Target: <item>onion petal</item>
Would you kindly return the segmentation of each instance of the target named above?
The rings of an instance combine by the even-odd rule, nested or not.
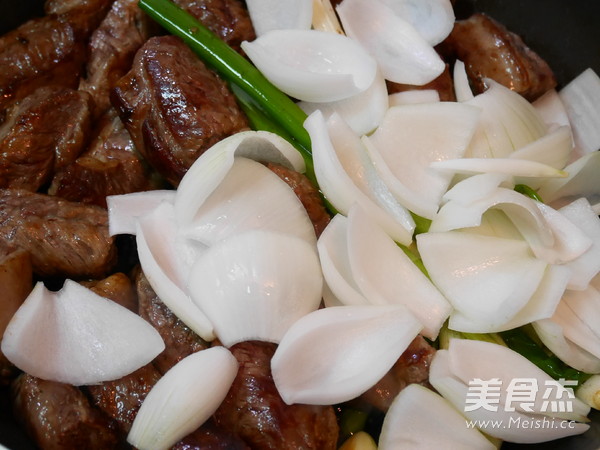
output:
[[[246,4],[256,35],[261,36],[272,30],[293,29],[302,29],[307,30],[311,27],[313,11],[312,10],[312,0],[247,0]]]
[[[112,195],[106,197],[109,221],[109,235],[128,234],[134,235],[136,231],[136,219],[152,211],[162,202],[168,202],[173,203],[175,198],[176,190],[152,190],[119,195]]]

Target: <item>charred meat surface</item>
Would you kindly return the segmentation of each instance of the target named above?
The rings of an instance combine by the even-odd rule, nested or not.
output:
[[[77,160],[55,171],[48,193],[72,201],[76,201],[106,207],[106,197],[110,195],[118,195],[155,189],[163,187],[164,183],[151,169],[142,158],[137,151],[128,132],[114,110],[110,108],[102,118],[99,125],[100,130],[87,149]]]
[[[232,434],[226,433],[215,425],[211,418],[199,428],[171,447],[171,450],[250,450],[243,440]]]
[[[151,363],[117,380],[105,382],[97,385],[86,386],[91,399],[91,402],[112,419],[116,421],[121,432],[122,436],[126,436],[130,429],[142,403],[151,389],[161,377],[160,373],[157,370]]]
[[[129,71],[135,54],[152,33],[152,22],[138,6],[138,0],[115,0],[105,18],[92,35],[88,47],[89,58],[87,62],[85,78],[81,80],[79,89],[90,93],[95,103],[95,116],[99,116],[110,107],[110,91],[117,81]]]
[[[281,399],[273,381],[270,368],[270,362],[276,348],[275,344],[253,341],[236,344],[230,349],[239,363],[239,371],[228,394],[214,415],[217,425],[230,432],[240,436],[252,449],[315,449],[324,450],[337,448],[338,426],[333,408],[329,406],[317,406],[297,404],[288,405]]]
[[[136,277],[136,285],[139,302],[139,315],[155,327],[165,342],[165,350],[152,361],[158,369],[163,374],[182,359],[191,354],[208,348],[208,344],[176,317],[170,309],[161,301],[153,290],[141,269]]]
[[[55,87],[41,87],[8,109],[4,123],[0,127],[0,188],[20,188],[35,192],[51,178],[54,169],[73,162],[85,147],[91,127],[90,115],[91,99],[86,93],[67,88]]]
[[[44,5],[44,9],[47,15],[55,15],[63,22],[70,24],[76,32],[78,39],[86,42],[91,33],[98,27],[110,8],[114,0],[47,0]]]
[[[467,73],[477,92],[481,92],[485,89],[484,78],[490,78],[520,94],[530,101],[534,100],[556,86],[556,80],[552,71],[546,62],[523,42],[521,37],[507,30],[504,26],[485,14],[477,13],[467,19],[456,22],[453,30],[441,46],[444,52],[464,62]]]
[[[116,263],[116,247],[113,238],[108,235],[108,220],[107,211],[99,207],[72,202],[46,195],[13,189],[0,189],[0,246],[10,250],[23,249],[31,254],[34,273],[43,277],[66,277],[75,279],[92,278],[100,278],[107,275]]]
[[[317,237],[320,235],[330,221],[330,216],[325,207],[322,199],[318,190],[308,179],[305,175],[286,168],[280,165],[270,163],[266,166],[282,179],[294,192],[305,208],[312,223]]]
[[[30,94],[38,88],[43,86],[56,85],[76,89],[85,57],[85,43],[77,38],[74,28],[69,24],[60,20],[55,16],[46,16],[29,21],[12,31],[0,37],[0,112],[13,101],[18,100]]]
[[[247,121],[225,83],[209,70],[181,40],[173,36],[150,38],[137,53],[131,71],[118,82],[112,93],[113,104],[131,135],[136,146],[151,165],[173,185],[177,185],[194,161],[207,149],[227,136],[248,128]]]
[[[429,372],[430,364],[436,350],[420,335],[415,338],[386,375],[377,383],[371,388],[359,397],[361,401],[366,402],[371,405],[384,412],[388,410],[391,403],[398,393],[408,385],[414,383],[428,386]]]
[[[220,37],[225,42],[238,51],[240,51],[240,45],[244,40],[251,41],[255,39],[255,33],[247,10],[241,0],[174,0],[174,3],[191,14],[204,25]]]
[[[86,448],[103,449],[117,449],[119,440],[114,424],[98,410],[91,406],[88,400],[81,390],[71,385],[39,379],[23,373],[14,382],[12,388],[15,416],[24,425],[39,448],[50,450],[59,449],[82,449]]]

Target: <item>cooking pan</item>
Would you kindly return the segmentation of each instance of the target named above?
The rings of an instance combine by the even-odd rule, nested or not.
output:
[[[457,18],[464,18],[474,12],[485,12],[505,25],[511,30],[521,35],[525,42],[543,58],[548,61],[555,72],[560,88],[589,66],[600,74],[600,1],[590,0],[457,0],[456,5]],[[590,414],[592,425],[589,431],[582,435],[542,444],[525,446],[510,444],[505,444],[502,449],[532,449],[595,450],[600,448],[600,414],[595,411]],[[43,14],[43,0],[0,0],[0,35],[26,20]],[[12,418],[5,390],[0,387],[0,444],[12,450],[23,450],[36,448],[19,427]]]

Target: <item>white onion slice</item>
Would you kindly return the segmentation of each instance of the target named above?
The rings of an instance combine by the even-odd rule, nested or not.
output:
[[[454,65],[453,74],[454,90],[456,98],[458,102],[466,102],[474,98],[470,85],[464,62],[460,60],[456,60]]]
[[[337,303],[348,305],[366,305],[370,303],[362,294],[353,277],[348,254],[348,235],[347,237],[348,219],[344,216],[338,213],[330,222],[320,236],[317,245],[324,279],[327,285],[334,297],[329,297],[329,299],[324,296],[325,306],[333,306]]]
[[[316,30],[325,31],[341,34],[345,34],[335,12],[330,0],[313,0],[313,7],[312,28]]]
[[[423,325],[422,334],[435,341],[441,327],[452,311],[451,305],[418,268],[383,230],[371,221],[364,211],[355,206],[349,211],[347,235],[348,254],[350,265],[354,279],[364,296],[373,304],[403,304]]]
[[[166,450],[202,425],[217,409],[227,394],[238,370],[238,363],[234,356],[224,347],[214,347],[191,354],[182,359],[166,373],[153,387],[144,400],[137,414],[127,437],[128,442],[140,450]]]
[[[396,15],[410,23],[425,40],[430,44],[434,46],[440,43],[449,35],[453,28],[455,19],[452,3],[448,0],[382,0]]]
[[[577,370],[592,374],[600,373],[600,359],[594,356],[582,348],[565,337],[562,326],[550,319],[544,319],[532,323],[532,325],[543,344],[553,353],[564,362]]]
[[[496,438],[515,443],[529,443],[544,442],[572,435],[581,434],[590,428],[587,424],[575,423],[565,426],[564,420],[538,414],[522,413],[517,410],[510,412],[504,410],[501,401],[498,406],[498,411],[490,411],[484,408],[479,408],[473,411],[466,411],[465,408],[468,391],[467,385],[461,380],[456,377],[450,366],[450,350],[439,350],[433,358],[430,368],[430,383],[441,395],[452,403],[454,407],[462,411],[473,424],[480,427],[481,431]],[[505,389],[511,379],[523,377],[515,365],[514,376],[503,383]],[[494,368],[501,362],[521,355],[516,354],[494,361]],[[506,426],[497,427],[487,425],[492,421],[499,421]],[[530,426],[508,426],[508,424],[525,423]],[[476,360],[480,353],[474,353],[467,356]],[[532,425],[540,423],[544,420],[547,426],[543,427]],[[534,365],[525,360],[524,364]],[[582,403],[578,401],[578,407]],[[509,352],[512,350],[504,348]]]
[[[162,202],[168,202],[173,203],[175,198],[176,190],[152,190],[147,191],[118,195],[106,196],[109,221],[109,235],[128,234],[134,235],[136,231],[136,219],[141,216],[148,213],[154,209]]]
[[[548,165],[557,169],[563,169],[569,160],[573,146],[571,131],[568,126],[560,126],[533,142],[511,153],[508,158],[521,159],[533,161]]]
[[[573,312],[585,326],[589,328],[596,337],[596,340],[600,340],[600,292],[592,286],[588,286],[587,289],[580,291],[568,290],[563,297],[563,301]]]
[[[583,322],[579,316],[567,302],[561,301],[558,305],[552,320],[562,328],[565,338],[577,345],[597,358],[600,358],[600,341],[595,329],[592,329]],[[566,291],[565,298],[570,295],[568,294],[581,296],[583,291]],[[574,307],[578,307],[577,303],[575,303]]]
[[[158,239],[146,238],[143,225],[138,223],[136,237],[137,249],[141,267],[151,286],[163,303],[185,324],[204,339],[211,342],[214,338],[213,326],[203,312],[192,302],[187,293],[182,290],[165,271],[161,261],[157,260],[153,252],[154,248],[164,242],[160,234]],[[149,233],[153,235],[161,232],[152,226]],[[151,222],[146,223],[150,226]]]
[[[253,27],[257,36],[261,36],[272,30],[295,29],[300,29],[307,30],[311,27],[313,11],[312,10],[312,0],[248,0],[246,3]]]
[[[410,244],[415,224],[409,213],[396,201],[383,183],[376,175],[370,162],[357,138],[335,113],[326,124],[320,111],[316,111],[308,117],[304,124],[311,138],[316,178],[323,193],[339,212],[346,214],[354,203],[360,204],[393,239],[406,245]],[[366,171],[371,178],[367,180],[363,179]],[[368,181],[375,182],[375,188],[369,186]],[[384,210],[382,203],[386,205]]]
[[[2,353],[18,368],[36,377],[76,385],[88,385],[116,379],[127,375],[148,363],[165,349],[164,342],[156,330],[138,315],[110,300],[102,297],[73,281],[67,280],[59,292],[50,292],[40,281],[15,314],[5,330],[1,346]]]
[[[391,107],[411,104],[432,103],[440,102],[440,97],[438,91],[431,89],[416,89],[393,93],[388,96],[389,106]]]
[[[570,126],[570,122],[564,105],[556,89],[550,89],[532,103],[548,127],[555,126]]]
[[[327,118],[336,112],[344,120],[357,135],[362,135],[373,131],[381,122],[388,108],[388,92],[385,80],[378,69],[375,79],[369,88],[364,91],[346,99],[328,103],[322,102],[317,103],[305,102],[299,102],[298,105],[308,116],[317,110],[321,110],[322,114]]]
[[[380,450],[393,450],[404,448],[439,449],[456,449],[460,448],[477,450],[478,449],[495,450],[495,446],[475,428],[470,428],[465,425],[465,417],[446,400],[431,390],[418,384],[408,384],[394,399],[384,419],[378,444]],[[432,423],[435,423],[435,433],[431,429]]]
[[[297,403],[327,405],[347,401],[356,397],[371,387],[385,375],[422,328],[419,322],[404,306],[346,306],[325,308],[313,312],[300,319],[290,328],[281,341],[271,361],[273,378],[280,395],[287,404]]]
[[[452,175],[431,170],[429,166],[431,162],[462,157],[474,133],[479,116],[479,110],[464,104],[448,102],[429,103],[389,108],[379,128],[365,141],[373,144],[367,146],[369,153],[380,176],[403,205],[415,213],[430,219],[436,214],[441,197],[448,188]]]
[[[564,105],[572,127],[575,142],[578,149],[584,153],[594,152],[600,148],[600,128],[597,126],[600,121],[600,78],[593,70],[589,67],[559,91],[559,95]]]
[[[178,186],[175,202],[175,209],[178,225],[184,228],[192,221],[201,205],[223,179],[233,164],[235,156],[248,158],[260,162],[270,162],[281,165],[301,173],[305,171],[305,166],[302,156],[291,144],[276,134],[264,131],[247,131],[235,134],[220,141],[201,155],[188,170]]]
[[[433,48],[419,33],[412,25],[395,14],[393,10],[380,1],[376,0],[345,0],[336,9],[347,35],[359,42],[365,47],[376,60],[385,78],[398,83],[417,85],[423,85],[433,80],[443,72],[445,65]]]
[[[425,266],[432,281],[457,311],[474,321],[491,326],[500,326],[509,321],[523,308],[536,290],[543,276],[547,264],[532,256],[526,242],[492,237],[462,232],[446,232],[444,233],[422,233],[417,236],[418,247]]]
[[[600,409],[600,375],[594,375],[580,385],[578,389],[576,394],[578,398],[595,409]]]
[[[290,326],[301,317],[317,308],[321,302],[322,276],[316,248],[305,241],[293,236],[260,230],[250,230],[231,237],[214,245],[197,261],[192,270],[189,287],[190,295],[211,320],[220,341],[227,347],[246,340],[259,340],[278,342]]]
[[[452,174],[496,173],[522,177],[541,177],[564,178],[568,176],[567,172],[543,163],[523,159],[499,158],[483,157],[485,158],[471,158],[451,159],[432,162],[429,166],[437,170]]]
[[[297,236],[312,244],[316,243],[314,228],[303,205],[291,188],[274,173],[263,165],[248,158],[235,157],[234,162],[227,174],[199,208],[194,221],[182,231],[185,236],[209,246],[230,236],[252,229],[271,230]]]
[[[287,94],[297,99],[312,102],[329,102],[341,100],[364,91],[373,83],[377,69],[376,63],[357,42],[343,35],[315,30],[273,30],[251,42],[245,41],[240,45],[252,62],[274,85]]]
[[[484,173],[468,177],[458,182],[449,190],[443,195],[443,200],[448,201],[453,201],[459,204],[467,206],[473,202],[483,199],[494,194],[498,187],[505,184],[510,177],[504,174],[490,173]],[[508,188],[513,189],[512,185]]]

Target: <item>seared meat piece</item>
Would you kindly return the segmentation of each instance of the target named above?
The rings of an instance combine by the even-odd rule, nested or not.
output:
[[[133,312],[137,313],[138,303],[135,289],[131,280],[124,274],[120,272],[111,275],[106,278],[101,280],[85,281],[80,283],[90,289],[97,294],[103,297],[107,298],[132,311]]]
[[[46,0],[44,7],[46,14],[51,15],[56,15],[62,21],[72,25],[79,39],[86,41],[94,30],[98,27],[110,8],[113,0]]]
[[[33,193],[22,190],[0,189],[0,246],[13,250],[20,249],[27,250],[31,254],[34,272],[38,275],[49,277],[56,276],[76,279],[87,278],[101,278],[109,272],[116,262],[116,247],[113,238],[108,236],[107,211],[101,208],[67,201],[47,195]]]
[[[270,362],[276,348],[275,344],[260,342],[244,342],[232,346],[230,350],[239,362],[239,371],[227,396],[214,415],[217,425],[225,430],[238,435],[253,449],[318,449],[323,450],[336,448],[338,435],[338,427],[333,407],[295,404],[287,406],[279,395],[271,375]]]
[[[202,426],[195,431],[184,438],[173,446],[170,450],[249,450],[250,448],[241,439],[234,435],[224,432],[216,427],[212,419],[206,422]]]
[[[177,185],[190,166],[205,150],[224,138],[248,127],[246,118],[242,114],[226,84],[207,68],[181,40],[173,36],[151,37],[137,53],[131,71],[118,82],[112,93],[112,101],[138,149],[150,164],[172,184]]]
[[[14,314],[32,290],[32,268],[30,254],[22,250],[18,250],[7,254],[0,253],[0,286],[2,286],[2,291],[0,295],[0,341],[9,322]],[[13,366],[0,351],[0,384],[5,384],[16,374],[16,370]]]
[[[54,85],[76,88],[78,83],[85,56],[85,43],[76,37],[76,33],[72,26],[59,20],[56,16],[47,16],[29,21],[0,38],[0,112],[11,102],[20,99],[28,95],[41,86]]]
[[[90,128],[90,113],[91,99],[88,94],[71,89],[54,86],[40,88],[8,109],[5,122],[0,126],[0,188],[8,187],[25,189],[35,192],[49,180],[54,169],[73,162],[84,148]]]
[[[412,90],[435,90],[439,93],[440,101],[456,101],[454,90],[453,79],[449,69],[449,65],[447,63],[444,72],[431,82],[421,86],[410,85],[395,83],[390,81],[386,81],[389,95],[390,94]]]
[[[247,10],[241,0],[174,0],[173,2],[191,14],[233,48],[240,52],[240,43],[245,40],[251,41],[255,39],[255,33]]]
[[[79,89],[89,92],[95,100],[95,116],[99,116],[110,107],[110,91],[118,79],[125,75],[130,68],[135,54],[140,47],[151,35],[152,22],[138,6],[138,0],[116,0],[103,21],[91,36],[89,46],[89,57],[86,67],[86,76],[81,81]]]
[[[530,101],[534,100],[556,86],[556,81],[553,73],[548,64],[527,46],[519,36],[507,30],[504,26],[485,14],[477,13],[465,20],[457,21],[452,32],[441,45],[442,50],[465,63],[467,73],[477,92],[481,92],[485,89],[483,78],[488,77],[520,94]]]
[[[118,424],[119,429],[122,435],[126,436],[130,429],[142,403],[151,389],[161,377],[160,373],[156,369],[151,363],[118,380],[101,383],[102,384],[86,386],[91,398],[91,402],[101,410],[109,417],[115,420]]]
[[[436,350],[429,345],[423,337],[419,335],[413,341],[386,375],[376,384],[366,392],[360,396],[360,400],[364,401],[384,412],[388,410],[391,403],[398,393],[409,384],[414,383],[421,384],[425,386],[429,386],[428,381],[430,364]]]
[[[191,354],[208,348],[208,344],[176,317],[168,307],[161,301],[153,290],[141,269],[136,277],[136,285],[139,302],[139,315],[155,327],[165,342],[165,350],[152,361],[158,369],[163,374],[182,359]]]
[[[276,164],[270,163],[266,166],[276,174],[291,187],[307,211],[309,217],[313,224],[317,238],[321,234],[329,222],[331,218],[326,209],[318,190],[308,179],[305,175],[299,173]]]
[[[155,175],[138,153],[127,130],[113,108],[110,108],[102,119],[98,136],[94,139],[87,151],[72,163],[57,170],[48,191],[49,194],[58,196],[71,201],[76,201],[106,207],[106,196],[130,193],[161,188],[164,183]]]
[[[14,411],[17,418],[26,428],[29,434],[38,446],[44,450],[63,449],[111,449],[118,448],[119,439],[116,432],[115,424],[97,409],[92,407],[82,391],[71,385],[39,379],[23,373],[13,384]]]

